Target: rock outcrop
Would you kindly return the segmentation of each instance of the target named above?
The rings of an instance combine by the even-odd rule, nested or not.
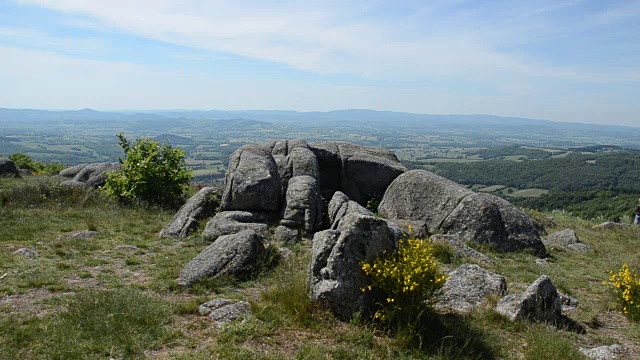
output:
[[[326,198],[330,198],[336,191],[342,191],[351,199],[363,205],[372,198],[381,198],[389,184],[398,176],[407,170],[392,152],[386,149],[360,146],[354,144],[339,142],[317,142],[309,145],[318,160],[320,179],[319,178],[321,194]]]
[[[542,275],[521,294],[515,294],[507,295],[498,302],[497,308],[497,312],[505,316],[512,321],[527,320],[543,322],[553,322],[559,320],[561,317],[562,306],[559,293],[547,275]]]
[[[319,193],[316,180],[312,176],[295,176],[289,180],[286,196],[283,218],[280,224],[293,229],[301,229],[305,235],[311,235],[322,226],[322,198]]]
[[[231,155],[229,166],[225,179],[225,188],[222,198],[221,209],[225,211],[269,211],[276,212],[280,210],[281,197],[281,188],[280,177],[276,163],[271,154],[265,147],[251,144],[242,146]]]
[[[337,230],[327,230],[316,233],[313,240],[312,257],[310,269],[310,295],[313,301],[332,310],[338,316],[345,319],[351,318],[355,312],[362,311],[366,316],[371,306],[376,300],[371,292],[362,292],[361,289],[369,285],[369,280],[361,270],[361,262],[371,262],[385,252],[393,250],[392,234],[384,220],[371,216],[355,213],[351,213],[342,218]]]
[[[71,180],[61,183],[65,186],[75,187],[80,186],[80,182],[88,186],[93,187],[101,187],[105,185],[108,172],[121,170],[121,165],[118,163],[110,163],[106,162],[104,163],[98,163],[88,164],[82,167],[83,168],[77,167],[72,171],[70,171],[66,174],[69,175],[79,169],[79,170]],[[62,174],[66,169],[61,172]]]
[[[260,257],[265,251],[264,238],[253,230],[245,230],[235,234],[220,236],[214,243],[209,246],[186,265],[181,272],[179,278],[176,280],[179,285],[187,287],[192,285],[198,281],[205,278],[212,278],[224,275],[229,275],[241,280],[245,280],[249,278],[255,270]]]
[[[20,175],[19,169],[16,166],[14,162],[8,159],[6,159],[0,158],[0,177],[19,177]]]
[[[424,170],[413,170],[398,176],[388,188],[378,209],[381,215],[393,220],[410,220],[424,222],[430,232],[439,231],[445,234],[457,234],[465,240],[490,244],[501,251],[514,251],[528,249],[539,255],[544,255],[546,251],[539,234],[539,225],[507,201],[491,195],[475,193],[452,181]]]
[[[207,223],[201,235],[204,240],[210,241],[214,241],[219,237],[225,235],[235,234],[245,230],[252,230],[264,237],[268,237],[268,224],[272,223],[274,217],[273,213],[265,213],[242,211],[225,211],[217,214]]]
[[[460,236],[454,234],[454,235],[437,234],[431,236],[430,239],[431,241],[443,244],[448,246],[452,249],[454,257],[459,259],[462,258],[466,258],[471,259],[484,265],[491,265],[493,262],[488,256],[468,246]]]
[[[341,221],[346,215],[354,213],[367,216],[374,216],[374,214],[356,202],[351,200],[343,193],[339,191],[336,191],[330,201],[328,206],[329,228],[335,230],[339,227]]]
[[[463,313],[468,313],[485,302],[489,296],[502,296],[506,295],[507,289],[507,284],[504,277],[493,273],[473,264],[463,264],[457,269],[449,274],[449,278],[446,282],[442,289],[442,293],[438,300],[437,307],[441,309],[448,309]]]
[[[185,203],[176,214],[170,223],[161,230],[159,237],[167,237],[178,238],[188,236],[193,229],[198,226],[199,222],[214,214],[219,204],[219,200],[216,195],[218,195],[218,189],[213,187],[205,187],[200,190]]]
[[[59,176],[61,176],[67,178],[72,179],[89,164],[80,164],[62,170],[60,171]]]
[[[603,346],[595,348],[590,349],[580,348],[580,352],[589,359],[596,360],[622,360],[631,359],[628,349],[621,345],[616,344],[608,346]]]
[[[575,252],[585,252],[590,250],[589,246],[583,243],[581,243],[574,230],[570,229],[563,229],[565,230],[558,231],[551,234],[545,239],[543,239],[544,244],[548,247],[555,248],[560,248],[568,251]]]

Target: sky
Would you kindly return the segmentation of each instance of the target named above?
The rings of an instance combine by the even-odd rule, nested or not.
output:
[[[435,114],[485,114],[526,117],[559,121],[640,126],[640,0],[562,1],[533,0],[485,1],[446,0],[392,1],[315,1],[115,0],[0,0],[0,107],[10,108],[123,110],[128,109],[212,109],[231,110],[266,109],[316,111],[357,108]]]

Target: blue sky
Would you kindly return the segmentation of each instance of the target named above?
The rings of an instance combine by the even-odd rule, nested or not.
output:
[[[438,114],[460,114],[481,113],[589,123],[639,125],[640,117],[640,0],[588,1],[456,1],[316,1],[110,0],[0,0],[0,107],[66,109],[90,107],[97,109],[287,109],[305,111],[363,108]]]

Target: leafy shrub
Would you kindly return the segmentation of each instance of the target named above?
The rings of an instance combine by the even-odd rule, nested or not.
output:
[[[382,309],[376,312],[375,317],[391,327],[400,330],[407,327],[411,331],[417,324],[424,310],[435,304],[437,295],[448,277],[439,270],[435,254],[435,245],[427,240],[412,237],[400,241],[398,251],[376,259],[373,263],[362,263],[362,271],[371,278],[373,284],[362,291],[371,291],[375,288],[382,290],[387,295],[386,302]]]
[[[640,279],[635,271],[632,271],[625,262],[617,273],[610,271],[609,283],[605,282],[613,291],[616,297],[617,302],[621,305],[623,313],[632,320],[640,320]]]
[[[152,204],[174,206],[179,203],[192,177],[186,168],[185,153],[181,148],[173,148],[168,144],[162,144],[148,138],[139,138],[132,146],[122,133],[117,135],[125,155],[125,160],[119,159],[123,170],[109,173],[103,189],[110,195],[126,203],[131,203],[137,200]]]
[[[35,175],[57,175],[60,171],[64,169],[64,165],[57,163],[42,163],[34,160],[29,156],[25,154],[21,153],[15,153],[9,156],[9,160],[13,161],[16,166],[22,169],[25,169]]]

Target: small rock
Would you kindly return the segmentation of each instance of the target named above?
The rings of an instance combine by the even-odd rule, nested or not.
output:
[[[558,247],[572,252],[581,253],[587,252],[592,249],[588,245],[581,243],[574,230],[570,229],[566,229],[564,230],[558,231],[551,234],[545,239],[543,239],[544,244],[549,247]]]
[[[84,231],[79,231],[72,233],[69,235],[69,239],[88,239],[92,238],[98,234],[99,234],[99,231],[94,231],[86,230]]]
[[[535,262],[537,265],[542,266],[547,266],[549,263],[547,259],[545,258],[543,259],[536,259]]]
[[[611,360],[626,359],[630,359],[629,353],[626,348],[620,345],[616,344],[608,346],[603,346],[595,348],[590,349],[580,348],[580,352],[590,359],[597,360]]]
[[[138,247],[137,247],[133,245],[121,245],[116,247],[116,250],[128,250],[133,251],[138,250]]]
[[[610,229],[618,227],[627,227],[631,225],[629,224],[620,223],[614,222],[604,222],[594,227],[599,228]]]
[[[567,246],[568,249],[576,253],[584,253],[590,251],[591,249],[588,245],[581,243],[577,243],[575,244],[571,244]]]
[[[285,247],[280,247],[279,249],[279,253],[282,259],[285,260],[289,258],[292,254],[292,251],[289,249]]]
[[[201,305],[198,310],[200,314],[207,316],[214,321],[215,325],[219,327],[225,324],[251,315],[250,307],[249,303],[242,301],[234,302],[228,299],[213,299]]]
[[[281,242],[286,243],[293,243],[300,242],[301,238],[300,233],[298,230],[287,227],[281,225],[276,228],[274,232],[274,239]]]
[[[579,300],[575,298],[569,296],[562,293],[558,292],[561,304],[562,311],[570,311],[574,310],[578,307],[579,303]]]
[[[449,274],[450,278],[446,282],[442,290],[442,294],[436,308],[449,309],[463,313],[468,313],[480,305],[491,295],[497,295],[504,296],[507,291],[507,284],[504,277],[493,273],[473,264],[463,264],[456,270]]]
[[[546,275],[542,275],[521,294],[514,294],[508,295],[501,299],[497,305],[497,312],[507,317],[510,321],[515,321],[528,319],[528,320],[545,322],[558,320],[561,316],[561,306],[560,297],[556,288],[551,281]]]
[[[22,248],[20,249],[15,251],[14,254],[18,255],[22,255],[28,258],[33,258],[38,256],[36,255],[38,255],[36,250],[29,248]]]

